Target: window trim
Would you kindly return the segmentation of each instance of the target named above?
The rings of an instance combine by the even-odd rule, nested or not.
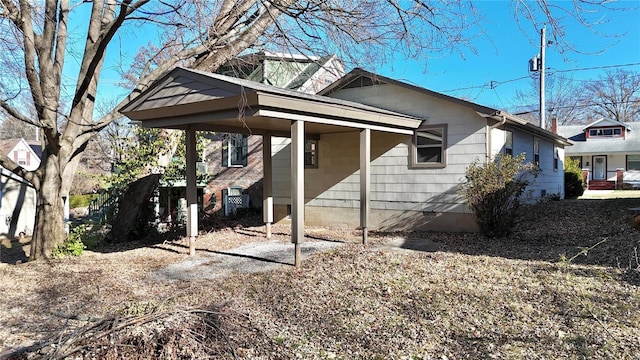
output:
[[[534,163],[535,165],[540,166],[540,139],[536,137],[534,137],[533,146],[534,159]]]
[[[555,144],[553,147],[553,171],[558,171],[559,169],[559,151],[557,146]]]
[[[414,130],[411,140],[410,151],[410,168],[426,168],[430,169],[437,168],[445,168],[447,164],[447,146],[448,128],[448,124],[435,124],[431,125],[424,125]],[[442,143],[440,146],[428,145],[417,146],[417,138],[419,131],[429,130],[431,129],[441,129],[442,133]],[[441,162],[417,162],[418,157],[417,154],[418,147],[441,147]]]

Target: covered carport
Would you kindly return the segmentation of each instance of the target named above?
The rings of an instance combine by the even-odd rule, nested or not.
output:
[[[371,131],[377,131],[410,135],[420,126],[422,119],[361,104],[323,96],[312,95],[236,78],[177,67],[155,82],[144,92],[123,107],[121,113],[145,127],[154,128],[179,129],[186,131],[187,233],[191,255],[195,254],[195,242],[198,232],[196,181],[196,131],[209,131],[263,136],[263,217],[266,227],[266,236],[270,239],[273,220],[272,167],[271,136],[291,137],[291,240],[295,245],[295,265],[300,267],[301,255],[300,246],[304,238],[304,136],[359,131],[360,171],[360,224],[363,244],[367,242],[370,195]]]

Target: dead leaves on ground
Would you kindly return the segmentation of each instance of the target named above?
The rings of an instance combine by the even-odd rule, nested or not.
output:
[[[108,358],[203,358],[286,359],[290,358],[345,359],[543,358],[638,359],[636,349],[640,339],[640,269],[633,251],[639,246],[640,232],[633,228],[628,209],[637,199],[594,202],[575,201],[553,202],[531,207],[511,239],[488,240],[471,234],[416,233],[408,234],[372,234],[370,246],[348,244],[305,261],[301,270],[285,267],[262,274],[235,274],[213,281],[169,282],[148,281],[150,272],[184,258],[184,246],[177,243],[142,247],[114,253],[93,254],[50,264],[29,264],[0,268],[5,281],[0,287],[5,299],[0,320],[7,328],[0,330],[3,346],[13,346],[26,339],[45,341],[48,347],[35,348],[24,357],[52,357],[63,355]],[[199,242],[198,247],[219,250],[259,238],[260,227],[212,232]],[[437,252],[390,250],[382,245],[399,236],[442,244]],[[312,229],[314,238],[355,239],[358,235],[341,229]],[[61,316],[44,316],[35,309],[48,309],[58,313],[83,314],[72,319]],[[274,231],[286,241],[287,227],[277,227]],[[49,331],[33,331],[36,323]]]

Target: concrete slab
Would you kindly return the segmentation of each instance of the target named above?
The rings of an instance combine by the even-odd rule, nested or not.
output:
[[[294,266],[294,244],[272,241],[270,242],[260,242],[252,243],[226,251],[214,251],[198,250],[199,255],[171,265],[156,272],[151,276],[151,281],[164,280],[194,280],[213,279],[228,275],[235,272],[248,273],[264,272],[282,266]],[[322,241],[302,242],[302,256],[304,260],[314,253],[331,249],[344,244],[339,242]]]

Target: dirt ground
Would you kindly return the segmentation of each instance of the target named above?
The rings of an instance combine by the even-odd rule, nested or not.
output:
[[[634,228],[629,208],[640,206],[639,198],[599,200],[576,200],[544,203],[529,208],[511,238],[495,240],[465,233],[371,233],[369,245],[360,244],[360,232],[349,229],[306,228],[305,241],[311,245],[301,269],[294,269],[288,226],[275,226],[273,240],[264,239],[264,227],[240,223],[202,235],[197,242],[197,255],[190,258],[185,240],[153,239],[84,251],[82,256],[36,262],[21,262],[19,244],[3,245],[0,266],[0,355],[24,358],[94,357],[99,358],[184,358],[309,359],[434,358],[542,358],[639,359],[636,345],[640,343],[640,231]]]

